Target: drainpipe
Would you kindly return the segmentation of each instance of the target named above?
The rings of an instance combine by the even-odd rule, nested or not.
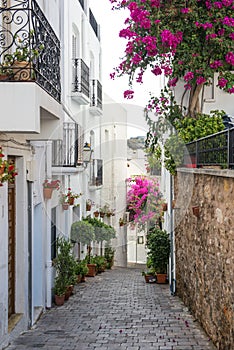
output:
[[[174,227],[174,218],[172,205],[173,195],[173,179],[171,173],[169,178],[170,184],[169,203],[169,223],[170,241],[171,245],[170,246],[170,287],[171,295],[175,295],[176,289],[176,284],[175,265],[175,246]]]
[[[32,292],[33,294],[32,277],[33,256],[32,253],[33,249],[32,248],[32,231],[33,227],[32,220],[33,200],[32,196],[33,194],[32,186],[32,182],[27,181],[28,199],[28,312],[29,316],[28,323],[29,328],[32,326],[33,322],[33,297]]]
[[[46,245],[46,306],[47,308],[51,308],[52,291],[51,292],[52,286],[52,271],[51,250],[51,199],[47,199],[49,200],[46,200],[46,221],[46,239],[45,237]],[[52,158],[52,141],[47,141],[45,144],[45,172],[49,180],[52,176],[51,170]]]

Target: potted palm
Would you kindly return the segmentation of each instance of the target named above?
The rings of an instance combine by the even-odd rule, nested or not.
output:
[[[169,259],[170,251],[170,241],[168,233],[164,230],[157,227],[152,227],[149,231],[147,235],[147,247],[149,250],[147,255],[151,262],[151,266],[156,272],[157,279],[157,283],[167,283],[167,267]]]

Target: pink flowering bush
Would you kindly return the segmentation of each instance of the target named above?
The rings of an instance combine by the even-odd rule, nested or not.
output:
[[[143,228],[147,223],[152,222],[155,224],[161,215],[163,202],[162,195],[159,189],[159,184],[157,179],[144,176],[137,176],[129,179],[128,180],[129,189],[127,193],[127,209],[130,213],[129,218],[131,222],[138,223]]]
[[[184,88],[190,95],[189,115],[194,117],[196,113],[200,111],[198,107],[199,94],[205,84],[209,84],[215,72],[218,73],[218,87],[230,94],[234,92],[234,46],[233,42],[234,38],[233,28],[234,24],[233,12],[234,0],[222,0],[218,1],[212,0],[203,1],[197,0],[184,1],[174,0],[109,0],[113,5],[113,9],[127,8],[129,13],[125,23],[126,28],[120,30],[120,37],[127,39],[125,54],[123,60],[115,70],[116,76],[128,74],[130,89],[125,92],[125,98],[133,98],[132,84],[134,79],[138,82],[142,82],[144,72],[149,68],[154,76],[164,74],[169,80],[169,86],[176,86],[178,79],[184,80]]]

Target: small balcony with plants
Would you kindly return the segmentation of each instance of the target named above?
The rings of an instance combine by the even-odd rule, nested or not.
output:
[[[103,114],[102,107],[102,86],[99,80],[92,79],[90,83],[90,113],[95,116],[100,116]]]
[[[22,132],[40,132],[40,107],[47,111],[48,102],[50,106],[50,119],[53,114],[55,118],[59,119],[61,115],[61,111],[60,100],[61,96],[60,75],[60,42],[46,17],[35,0],[28,0],[20,1],[13,0],[9,2],[5,0],[0,8],[0,16],[1,20],[0,35],[1,39],[0,46],[0,94],[2,98],[2,103],[1,108],[8,116],[14,116],[14,121],[9,118],[1,128],[5,131],[12,130]],[[22,118],[15,118],[19,113]],[[11,103],[14,98],[14,104]]]
[[[72,62],[73,66],[72,90],[71,98],[80,105],[86,105],[90,104],[90,83],[89,68],[84,61],[80,58],[74,58]]]

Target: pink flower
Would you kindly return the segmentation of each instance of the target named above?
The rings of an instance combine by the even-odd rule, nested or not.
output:
[[[162,71],[160,67],[159,66],[155,66],[155,68],[150,71],[157,76],[162,74]]]
[[[188,8],[182,8],[181,11],[181,13],[186,14],[190,11],[189,10]]]
[[[234,66],[234,52],[228,52],[225,57],[226,62],[229,63],[229,64]]]
[[[134,91],[132,90],[128,90],[124,91],[124,98],[128,99],[132,99],[134,96]]]
[[[222,61],[218,60],[215,61],[211,63],[210,62],[210,66],[212,69],[216,69],[222,66],[223,66],[223,65]]]
[[[186,82],[193,79],[194,77],[194,73],[192,72],[188,72],[184,75],[184,79]]]
[[[168,81],[168,85],[171,87],[177,86],[176,85],[176,84],[178,80],[178,78],[176,77]]]
[[[218,79],[218,85],[220,88],[224,88],[226,85],[228,81],[227,79],[226,81],[226,79],[222,77]]]
[[[234,26],[234,18],[229,17],[225,16],[227,17],[224,17],[223,22],[222,20],[223,25],[229,26],[230,27]]]
[[[142,57],[138,54],[137,53],[133,56],[132,61],[133,63],[137,65],[138,63],[142,61]]]
[[[196,81],[197,85],[198,85],[202,84],[206,82],[206,79],[202,76],[198,76],[200,77],[197,77]]]

